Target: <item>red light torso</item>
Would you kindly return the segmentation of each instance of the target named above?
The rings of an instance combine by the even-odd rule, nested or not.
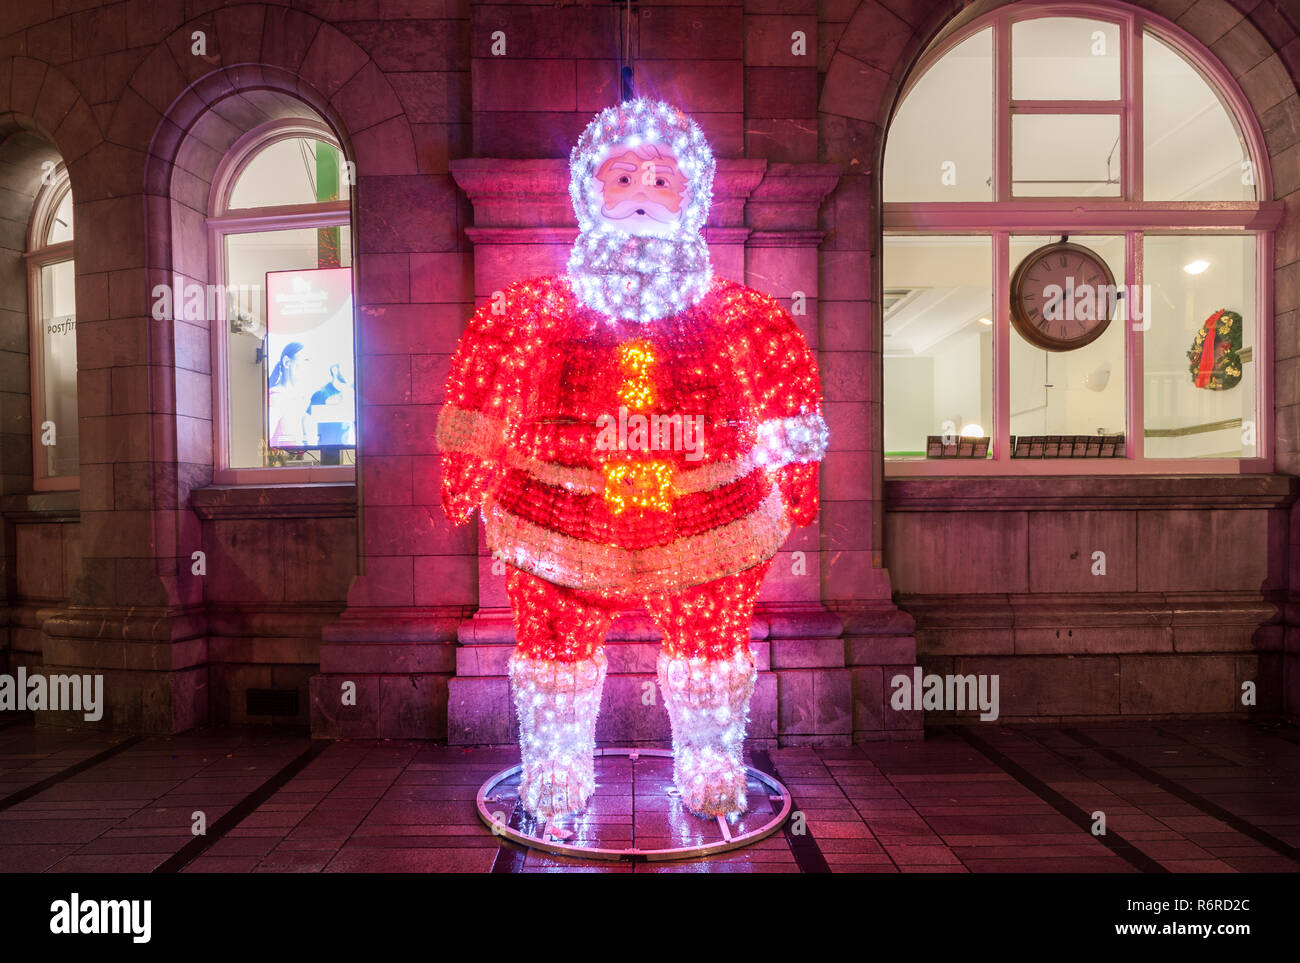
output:
[[[602,592],[670,591],[745,570],[771,557],[791,529],[786,500],[778,468],[760,458],[759,425],[816,409],[820,402],[816,364],[800,332],[776,301],[734,282],[717,280],[699,302],[679,314],[647,323],[613,320],[579,303],[565,278],[541,278],[511,286],[498,315],[481,309],[461,345],[448,386],[448,405],[439,434],[444,447],[473,457],[444,459],[444,481],[451,498],[469,498],[480,488],[488,541],[494,552],[517,567],[562,585]],[[816,496],[814,473],[798,484]]]

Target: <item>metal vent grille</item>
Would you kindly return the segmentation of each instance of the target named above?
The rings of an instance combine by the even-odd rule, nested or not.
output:
[[[284,716],[295,717],[299,716],[300,695],[298,689],[248,689],[246,693],[246,713],[251,716]]]

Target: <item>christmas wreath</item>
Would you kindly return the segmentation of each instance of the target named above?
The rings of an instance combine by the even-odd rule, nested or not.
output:
[[[1192,346],[1187,353],[1190,374],[1196,387],[1214,390],[1224,390],[1233,388],[1240,382],[1242,375],[1242,363],[1238,352],[1242,346],[1242,319],[1240,314],[1222,308],[1211,316],[1198,331]]]

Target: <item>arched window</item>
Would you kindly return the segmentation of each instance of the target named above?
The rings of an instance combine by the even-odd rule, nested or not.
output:
[[[73,219],[73,198],[65,166],[49,162],[44,169],[43,182],[35,200],[28,236],[27,252],[30,320],[31,404],[34,463],[33,482],[36,490],[76,489],[79,485],[75,279]]]
[[[355,477],[356,413],[351,270],[352,241],[349,198],[352,169],[326,126],[295,119],[253,130],[234,144],[213,182],[208,222],[212,279],[224,298],[226,319],[213,330],[214,480],[225,483],[338,481]]]
[[[1271,468],[1270,362],[1272,233],[1283,207],[1273,201],[1263,139],[1238,87],[1206,51],[1163,19],[1128,6],[1055,6],[1009,5],[936,42],[915,71],[889,127],[883,176],[884,446],[889,474],[1257,471]]]

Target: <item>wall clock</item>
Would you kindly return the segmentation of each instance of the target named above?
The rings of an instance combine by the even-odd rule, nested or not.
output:
[[[1101,336],[1112,320],[1119,297],[1113,275],[1104,259],[1091,249],[1064,240],[1037,249],[1025,257],[1016,268],[1010,284],[1010,318],[1015,328],[1026,341],[1048,351],[1068,351],[1083,347]]]

